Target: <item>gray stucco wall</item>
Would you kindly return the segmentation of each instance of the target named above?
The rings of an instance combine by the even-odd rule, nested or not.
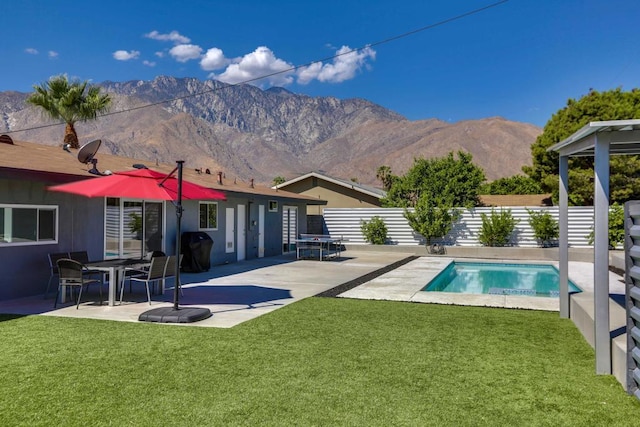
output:
[[[103,219],[104,214],[103,199],[90,199],[46,191],[46,184],[39,182],[0,179],[0,203],[35,205],[57,205],[59,222],[58,243],[48,243],[25,246],[0,246],[0,300],[9,299],[28,295],[41,294],[45,291],[50,274],[47,253],[83,250],[87,250],[90,257],[101,258],[104,246]]]

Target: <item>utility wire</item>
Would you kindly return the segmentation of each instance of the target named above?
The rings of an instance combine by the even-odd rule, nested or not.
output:
[[[102,117],[125,113],[180,100],[198,96],[241,85],[253,82],[281,74],[287,73],[319,63],[330,61],[336,58],[358,52],[376,46],[388,43],[394,41],[447,24],[474,15],[501,5],[510,0],[502,0],[496,2],[425,26],[394,36],[368,44],[367,45],[303,64],[244,80],[243,81],[195,93],[163,100],[117,111],[104,113],[97,117]],[[3,133],[14,133],[40,129],[65,124],[64,122],[41,125],[18,130],[7,131]]]

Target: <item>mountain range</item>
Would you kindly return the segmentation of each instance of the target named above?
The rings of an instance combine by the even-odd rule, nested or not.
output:
[[[464,150],[472,154],[475,162],[484,169],[488,180],[521,173],[521,166],[531,164],[530,146],[541,132],[539,127],[498,117],[449,123],[436,119],[412,121],[388,109],[363,99],[339,99],[332,97],[313,97],[274,87],[266,90],[250,85],[230,85],[213,80],[160,76],[151,81],[105,82],[98,84],[112,96],[112,111],[94,121],[75,125],[82,144],[95,139],[102,139],[101,152],[166,163],[183,160],[188,167],[223,171],[227,179],[250,180],[269,185],[277,175],[289,179],[311,171],[321,171],[337,178],[354,179],[363,184],[379,185],[375,175],[379,165],[389,165],[395,175],[405,174],[416,158],[441,157],[452,151]],[[13,139],[52,145],[61,144],[64,125],[42,126],[51,123],[38,109],[25,105],[26,93],[8,91],[0,93],[0,132],[12,131]]]

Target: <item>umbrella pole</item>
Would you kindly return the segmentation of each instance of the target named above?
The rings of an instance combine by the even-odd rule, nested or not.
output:
[[[182,193],[183,171],[183,165],[184,161],[176,161],[178,170],[177,185],[177,190],[176,213],[177,218],[176,229],[176,270],[174,292],[174,310],[179,310],[179,291],[181,286],[180,277],[180,265],[181,243],[181,234],[182,204]]]
[[[149,310],[139,315],[138,320],[143,321],[171,323],[187,323],[199,321],[211,317],[212,313],[208,308],[190,307],[179,309],[179,298],[181,285],[180,278],[181,227],[182,210],[182,187],[183,183],[182,174],[184,161],[176,161],[178,174],[177,181],[177,198],[175,206],[177,219],[176,226],[176,267],[174,293],[174,303],[173,307],[161,307]]]

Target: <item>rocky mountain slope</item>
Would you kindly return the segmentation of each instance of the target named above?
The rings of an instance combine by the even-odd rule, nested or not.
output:
[[[403,174],[417,157],[440,157],[451,151],[464,150],[470,152],[490,180],[519,173],[523,165],[530,164],[530,146],[542,129],[532,125],[495,118],[449,123],[434,119],[411,121],[383,107],[362,99],[341,100],[330,97],[311,97],[293,93],[281,88],[262,89],[249,85],[231,86],[220,82],[160,76],[152,81],[107,82],[99,84],[114,97],[111,113],[94,122],[77,124],[77,130],[82,143],[98,138],[103,140],[101,151],[143,159],[172,163],[178,159],[185,160],[188,167],[225,171],[226,179],[250,180],[270,184],[274,177],[280,175],[288,179],[313,170],[321,170],[330,175],[376,185],[375,172],[380,165],[389,165],[396,174]],[[11,134],[13,138],[53,145],[61,142],[64,129],[63,125],[40,127],[48,122],[38,110],[24,104],[27,93],[1,92],[0,97],[0,132],[29,129]]]

